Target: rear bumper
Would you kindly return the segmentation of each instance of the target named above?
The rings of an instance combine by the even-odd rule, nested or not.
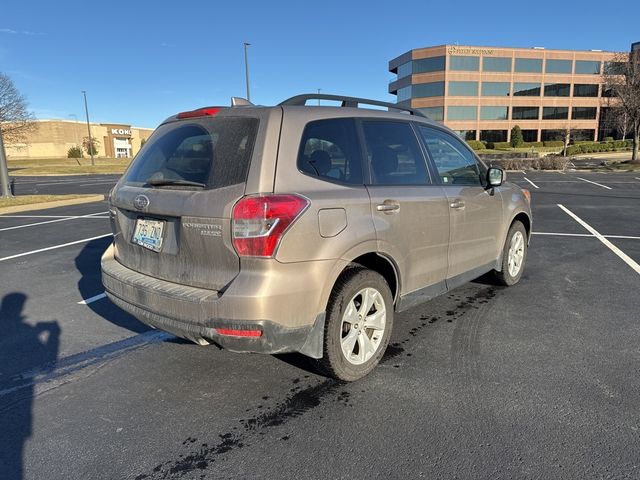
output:
[[[224,293],[205,289],[186,286],[154,278],[134,271],[120,264],[115,257],[112,244],[102,257],[102,280],[107,294],[114,303],[146,324],[200,344],[215,343],[231,351],[266,353],[300,352],[314,358],[321,358],[324,326],[324,313],[315,306],[305,312],[296,309],[302,295],[308,303],[319,297],[320,289],[308,281],[309,286],[302,289],[294,277],[290,282],[286,278],[279,280],[280,287],[265,290],[264,280],[254,274],[246,278],[234,280]],[[220,335],[218,329],[237,330],[260,330],[260,336]],[[288,287],[290,299],[282,296],[282,284]],[[232,286],[236,283],[249,292],[240,292]]]

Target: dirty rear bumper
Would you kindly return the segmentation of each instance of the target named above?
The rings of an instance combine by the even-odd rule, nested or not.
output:
[[[181,285],[154,278],[134,271],[120,264],[115,258],[113,244],[104,254],[101,262],[103,283],[108,297],[118,306],[146,324],[200,344],[214,343],[230,351],[265,353],[270,354],[290,352],[299,352],[314,358],[321,358],[325,317],[323,312],[317,313],[307,325],[288,326],[272,319],[259,318],[255,319],[233,318],[228,315],[221,315],[221,311],[231,312],[242,310],[234,307],[234,300],[245,303],[247,299],[243,297],[236,299],[226,293]],[[220,335],[219,329],[261,331],[260,336]]]

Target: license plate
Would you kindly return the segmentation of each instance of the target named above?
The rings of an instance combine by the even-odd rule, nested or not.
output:
[[[155,220],[143,219],[138,219],[136,222],[133,238],[133,242],[141,246],[154,251],[159,252],[162,246],[163,236],[164,222]]]

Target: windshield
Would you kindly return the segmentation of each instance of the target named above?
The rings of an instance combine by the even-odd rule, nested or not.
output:
[[[136,186],[161,186],[165,188],[187,188],[199,185],[209,188],[218,188],[239,183],[245,182],[258,126],[258,119],[246,117],[200,118],[189,122],[176,122],[161,126],[154,134],[135,159],[125,178],[125,184]]]

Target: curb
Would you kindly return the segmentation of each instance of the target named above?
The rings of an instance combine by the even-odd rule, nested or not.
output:
[[[25,212],[35,210],[47,209],[59,207],[104,201],[107,197],[104,195],[92,195],[84,197],[64,200],[59,200],[47,202],[43,202],[24,205],[20,205],[0,208],[0,215],[5,214]]]

